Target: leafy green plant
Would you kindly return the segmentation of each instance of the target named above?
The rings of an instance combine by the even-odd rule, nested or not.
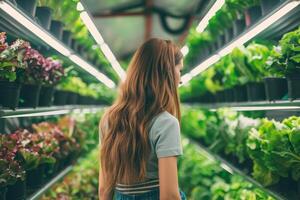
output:
[[[5,42],[6,40],[6,33],[2,32],[0,35],[0,80],[2,80],[15,81],[17,77],[17,73],[27,68],[27,63],[23,60],[25,53],[26,49],[29,47],[29,43],[19,39],[14,42],[10,45],[9,45]]]
[[[269,56],[268,65],[269,63],[268,69],[273,73],[278,76],[299,76],[300,72],[300,30],[299,28],[296,30],[285,34],[279,42],[279,46],[273,48],[273,50],[270,57]]]

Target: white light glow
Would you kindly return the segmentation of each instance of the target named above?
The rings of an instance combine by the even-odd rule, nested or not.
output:
[[[104,40],[97,28],[96,26],[89,15],[86,11],[85,11],[81,12],[80,15],[80,16],[82,20],[87,27],[89,31],[95,40],[96,42],[100,47],[103,53],[108,60],[112,66],[113,68],[121,79],[122,80],[124,80],[126,76],[126,72],[124,70],[120,65],[116,59],[114,55],[106,43],[104,43]],[[82,8],[84,9],[83,5],[81,3]]]
[[[80,3],[82,2],[78,2],[77,5],[77,11],[81,11],[80,12],[84,10],[84,8],[82,4]]]
[[[231,107],[232,110],[237,111],[258,111],[275,110],[299,110],[300,108],[300,106],[264,106],[266,107],[260,106],[245,106],[240,107]]]
[[[208,24],[210,19],[214,16],[217,11],[224,5],[225,1],[226,0],[217,0],[207,13],[200,22],[196,29],[196,31],[200,33],[204,31]]]
[[[184,57],[188,54],[189,50],[188,46],[186,44],[185,46],[181,48],[181,53],[182,53]]]
[[[241,36],[236,40],[221,50],[219,51],[219,55],[223,57],[230,53],[234,48],[240,45],[242,45],[244,44],[266,29],[285,15],[290,11],[300,4],[300,2],[299,1],[295,1],[287,4],[276,12],[265,19],[251,29]]]
[[[79,57],[80,56],[75,55],[71,55],[69,58],[76,64],[80,66],[82,68],[88,72],[93,76],[103,83],[108,87],[110,88],[114,88],[115,87],[115,83],[102,73],[97,70],[84,60]]]
[[[102,37],[97,28],[90,17],[86,11],[84,11],[80,13],[80,16],[82,20],[87,27],[89,31],[97,43],[100,45],[104,43],[104,41]]]
[[[126,77],[126,74],[122,67],[121,67],[119,63],[116,59],[114,55],[109,47],[106,43],[102,43],[104,44],[100,45],[100,48],[103,53],[108,60],[111,64],[113,68],[121,78],[123,81]]]
[[[2,10],[16,20],[20,24],[33,33],[34,35],[42,40],[60,53],[65,56],[69,56],[71,53],[71,51],[63,45],[56,39],[50,34],[38,25],[37,26],[34,22],[33,24],[26,15],[17,10],[9,4],[4,1],[0,1],[0,9]]]
[[[220,60],[220,56],[218,55],[214,55],[210,57],[203,62],[199,65],[196,67],[190,72],[193,77],[196,76],[207,69],[210,66],[214,64]]]
[[[181,82],[180,87],[187,84],[192,78],[192,75],[189,73],[186,74],[181,77]]]

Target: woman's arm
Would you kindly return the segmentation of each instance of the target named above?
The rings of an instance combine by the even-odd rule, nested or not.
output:
[[[170,157],[159,158],[159,174],[160,194],[160,200],[181,200],[180,196],[178,183],[177,164],[177,158],[174,156]]]
[[[112,200],[113,198],[113,193],[111,192],[112,193],[108,193],[107,194],[106,189],[104,178],[103,172],[100,167],[99,172],[99,182],[98,195],[100,200]]]

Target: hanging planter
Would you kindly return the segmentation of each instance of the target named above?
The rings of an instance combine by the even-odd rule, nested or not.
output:
[[[77,99],[78,97],[76,93],[72,92],[68,92],[67,97],[67,104],[70,105],[75,105],[77,103]]]
[[[50,31],[56,38],[60,40],[62,39],[63,29],[63,23],[60,21],[55,20],[51,20]]]
[[[20,90],[21,86],[19,83],[6,81],[0,81],[0,106],[5,107],[12,109],[14,109],[18,107],[19,102]]]
[[[63,32],[62,41],[68,46],[72,45],[71,44],[71,36],[72,32],[67,30],[64,30]]]
[[[233,27],[233,33],[234,37],[236,37],[240,35],[245,29],[246,28],[245,19],[243,18],[244,19],[239,19],[234,22]]]
[[[37,2],[37,0],[16,0],[17,5],[21,7],[29,16],[33,18],[35,15],[36,8]]]
[[[226,44],[230,42],[233,38],[233,27],[229,28],[226,29],[224,35],[225,33],[225,42]]]
[[[20,97],[20,106],[25,107],[32,107],[34,108],[38,106],[39,102],[39,97],[40,93],[41,85],[23,84],[21,88]]]
[[[299,99],[300,97],[300,92],[299,87],[300,83],[300,79],[299,75],[298,77],[291,76],[287,78],[288,88],[288,95],[290,100],[292,100]]]
[[[271,101],[283,99],[282,98],[287,94],[288,90],[286,78],[278,78],[272,77],[268,77],[264,79],[265,83],[265,88],[266,96],[267,100]]]
[[[67,99],[67,92],[58,90],[56,90],[54,94],[54,105],[66,105]]]
[[[277,7],[275,6],[279,6],[278,5],[280,1],[281,0],[260,0],[261,7],[262,11],[262,15],[266,15],[275,8]]]
[[[266,98],[264,83],[256,83],[252,82],[254,83],[248,83],[247,86],[247,90],[248,100],[251,101],[256,101],[265,100]]]
[[[261,8],[258,4],[257,6],[254,6],[246,10],[245,14],[245,18],[246,26],[248,27],[254,24],[262,17],[262,13]]]
[[[234,90],[232,89],[226,89],[225,92],[225,102],[234,102]]]
[[[6,200],[6,198],[7,188],[5,187],[0,187],[0,200]]]
[[[42,86],[40,91],[39,106],[51,106],[53,104],[54,88],[53,86]]]
[[[243,102],[247,101],[247,90],[245,85],[241,86],[236,86],[234,89],[234,98],[235,102]]]
[[[7,187],[7,191],[6,198],[8,200],[24,200],[26,195],[26,186],[25,181],[18,180],[15,184]]]
[[[38,21],[42,27],[43,27],[47,30],[51,29],[50,28],[51,22],[52,9],[48,7],[44,7],[44,6],[42,7],[37,7],[36,10],[35,16],[37,17]]]
[[[31,194],[37,190],[42,186],[44,181],[43,182],[44,174],[44,165],[40,165],[40,166],[34,169],[27,171],[26,184],[26,190],[27,194]]]

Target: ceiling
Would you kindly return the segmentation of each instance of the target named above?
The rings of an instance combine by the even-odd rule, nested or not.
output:
[[[128,58],[146,39],[153,37],[157,37],[165,39],[170,39],[181,45],[183,44],[189,29],[193,23],[197,23],[203,16],[209,7],[214,1],[210,0],[83,0],[84,5],[93,17],[94,22],[103,37],[105,42],[109,45],[112,51],[119,60]]]

